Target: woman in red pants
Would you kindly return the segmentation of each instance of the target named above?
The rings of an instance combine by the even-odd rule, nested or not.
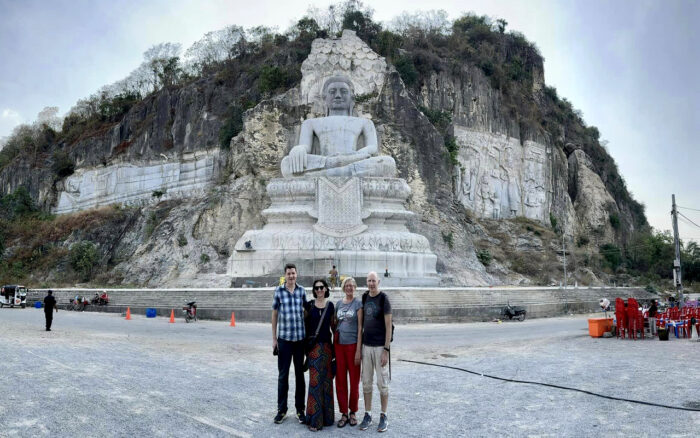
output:
[[[335,382],[337,398],[341,415],[341,419],[337,423],[337,427],[344,427],[347,423],[354,427],[357,423],[356,414],[358,409],[361,351],[362,301],[354,297],[356,282],[352,277],[348,277],[342,283],[341,288],[346,296],[336,304],[336,318],[335,349],[337,370]],[[348,375],[349,377],[349,392],[348,389]]]

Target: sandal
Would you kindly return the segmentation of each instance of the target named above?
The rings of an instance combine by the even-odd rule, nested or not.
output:
[[[342,414],[341,419],[338,421],[337,426],[339,428],[345,427],[345,426],[348,422],[348,417],[346,414]]]
[[[309,426],[308,425],[308,430],[312,432],[316,432],[320,430],[322,429],[320,429],[315,427]]]
[[[348,422],[350,426],[355,426],[357,425],[357,421],[355,412],[351,412],[349,418]]]

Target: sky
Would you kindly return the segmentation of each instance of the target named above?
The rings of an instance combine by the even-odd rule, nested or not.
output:
[[[464,0],[402,1],[372,1],[375,21],[387,22],[401,13],[443,8],[453,20],[466,12],[506,19],[509,29],[521,32],[538,47],[545,60],[545,82],[579,109],[588,125],[597,126],[636,201],[644,203],[650,225],[660,230],[671,229],[671,193],[685,216],[679,224],[681,239],[700,241],[700,149],[695,143],[700,136],[700,90],[698,71],[700,60],[700,40],[693,24],[700,21],[700,0]],[[124,78],[141,63],[143,51],[160,42],[180,42],[184,50],[208,32],[233,24],[245,27],[263,25],[285,30],[313,6],[322,9],[335,2],[299,0],[270,1],[206,0],[0,0],[0,138],[9,135],[17,124],[33,122],[44,107],[58,106],[62,116],[78,101],[104,86]]]

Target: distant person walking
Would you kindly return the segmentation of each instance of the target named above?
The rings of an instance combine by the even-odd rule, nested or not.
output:
[[[334,343],[337,365],[336,382],[336,392],[341,418],[338,422],[337,427],[344,427],[347,423],[351,426],[357,425],[356,413],[358,409],[362,338],[363,313],[361,300],[354,297],[356,282],[354,278],[348,277],[343,280],[341,287],[345,295],[343,299],[339,300],[336,305],[336,318],[337,336]],[[349,399],[348,396],[348,374],[349,376]]]
[[[329,278],[331,290],[338,286],[338,276],[339,274],[337,270],[335,265],[333,265],[331,270],[329,272]]]
[[[648,320],[650,332],[650,336],[655,336],[657,332],[656,329],[656,318],[658,311],[656,300],[652,300],[651,305],[648,311]]]
[[[372,405],[372,395],[373,375],[376,374],[378,390],[380,394],[381,406],[380,420],[377,429],[379,433],[387,430],[388,424],[387,410],[389,393],[389,373],[388,368],[392,330],[392,319],[391,306],[388,296],[379,290],[379,279],[376,272],[370,272],[367,277],[368,291],[362,296],[363,312],[362,353],[362,381],[365,409],[365,414],[359,430],[366,430],[372,423],[371,409]]]
[[[296,283],[297,277],[297,270],[295,265],[290,263],[285,266],[285,283],[275,289],[272,308],[272,325],[273,353],[278,355],[278,381],[277,414],[274,419],[275,424],[282,423],[286,415],[288,406],[287,401],[289,385],[288,379],[290,364],[294,362],[295,380],[295,405],[297,418],[302,425],[305,421],[304,407],[305,383],[303,366],[305,351],[305,341],[304,311],[307,301],[305,289]]]
[[[48,290],[47,295],[44,299],[44,310],[46,325],[46,331],[51,331],[51,327],[53,318],[53,310],[55,309],[56,312],[58,312],[57,304],[52,290]]]

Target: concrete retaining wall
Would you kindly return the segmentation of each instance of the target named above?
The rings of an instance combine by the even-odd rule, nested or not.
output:
[[[456,322],[487,321],[500,317],[501,310],[506,303],[527,308],[527,318],[551,317],[569,313],[586,313],[599,311],[598,300],[604,297],[613,302],[615,297],[634,297],[641,301],[657,297],[641,288],[534,288],[388,288],[382,289],[389,295],[392,305],[394,318],[398,323],[419,322]],[[133,314],[145,314],[145,308],[156,308],[158,316],[169,317],[171,310],[175,311],[176,318],[182,318],[182,308],[188,300],[197,299],[198,317],[205,319],[229,320],[233,311],[238,321],[269,322],[271,315],[273,288],[238,288],[234,289],[109,289],[110,306],[88,306],[85,310],[124,313],[128,306]],[[74,295],[92,297],[97,292],[101,293],[103,289],[53,289],[60,308],[65,308]],[[46,289],[33,289],[27,294],[30,305],[37,300],[42,300],[46,293]],[[334,303],[343,296],[337,288],[330,296]]]

